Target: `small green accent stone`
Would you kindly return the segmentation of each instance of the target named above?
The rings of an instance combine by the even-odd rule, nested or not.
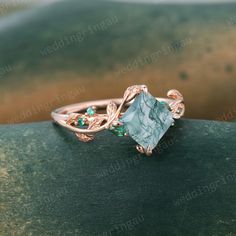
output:
[[[85,124],[85,120],[82,118],[78,118],[78,125],[80,126],[84,126]]]
[[[91,107],[90,106],[87,110],[87,112],[89,116],[93,116],[95,114],[95,110]]]
[[[124,126],[122,125],[123,126],[112,127],[110,130],[112,133],[120,137],[122,137],[126,135],[126,131]]]

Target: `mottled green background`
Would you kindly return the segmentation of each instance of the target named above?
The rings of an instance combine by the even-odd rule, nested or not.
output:
[[[214,236],[236,236],[236,192],[235,188],[236,178],[235,166],[236,162],[236,124],[232,122],[222,122],[187,120],[180,120],[167,133],[155,150],[153,156],[149,158],[137,153],[134,141],[127,137],[118,137],[107,131],[99,134],[94,142],[85,144],[78,141],[74,135],[55,125],[50,122],[27,124],[0,126],[0,236],[145,236]]]
[[[122,96],[125,89],[132,84],[147,84],[151,92],[157,96],[166,96],[166,92],[172,88],[179,89],[184,95],[187,107],[186,117],[210,119],[230,120],[236,117],[235,105],[236,71],[235,67],[236,53],[236,7],[236,3],[200,4],[166,4],[124,3],[104,1],[93,1],[70,0],[46,4],[16,5],[13,12],[9,11],[0,16],[0,123],[16,123],[49,119],[50,110],[58,106],[83,100]]]

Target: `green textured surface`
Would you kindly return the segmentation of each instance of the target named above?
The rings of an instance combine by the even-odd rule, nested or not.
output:
[[[198,236],[209,235],[213,236],[230,235],[235,235],[236,231],[236,127],[235,123],[188,120],[180,120],[168,132],[152,158],[145,157],[136,153],[135,144],[130,138],[118,137],[109,132],[100,133],[96,140],[88,144],[78,142],[74,135],[49,122],[8,126],[0,126],[0,235],[78,235],[82,236],[93,235],[135,235],[146,236],[185,235]]]
[[[0,58],[1,67],[7,67],[2,80],[3,85],[9,85],[21,83],[35,75],[39,81],[58,79],[51,74],[59,71],[74,71],[77,75],[94,74],[94,71],[106,73],[110,71],[117,74],[117,68],[122,69],[138,58],[145,58],[163,47],[174,45],[182,39],[192,38],[194,45],[187,53],[187,59],[196,63],[199,59],[195,54],[209,54],[207,48],[214,51],[216,46],[214,42],[217,34],[228,34],[229,24],[234,26],[236,3],[227,4],[167,5],[139,4],[112,2],[101,0],[68,0],[66,1],[59,1],[52,5],[20,13],[16,19],[11,19],[12,23],[3,31],[0,30],[0,53],[5,56]],[[80,33],[80,37],[68,44],[64,43],[58,50],[54,50],[46,56],[42,52],[66,36],[71,36]],[[93,34],[87,32],[88,26],[93,26],[113,17],[117,17],[118,22],[105,29]],[[176,76],[185,79],[189,72],[186,65]],[[181,52],[189,49],[180,46],[176,51]],[[197,44],[202,44],[200,38],[205,43],[203,48]],[[183,58],[176,58],[176,62],[182,62]],[[212,33],[213,41],[209,39],[209,33]],[[171,64],[166,65],[164,60],[163,64],[169,69]],[[160,58],[168,56],[162,53]],[[28,20],[23,20],[29,14]],[[212,76],[217,76],[217,70]],[[119,76],[123,79],[123,73]],[[26,46],[25,50],[20,50]],[[234,61],[232,67],[235,68]],[[173,57],[172,52],[169,56]]]
[[[170,127],[174,122],[173,115],[166,105],[161,104],[158,100],[149,93],[142,92],[139,96],[136,97],[134,101],[121,118],[121,122],[124,123],[124,126],[127,131],[128,135],[146,150],[149,148],[152,150],[155,148],[163,136]]]

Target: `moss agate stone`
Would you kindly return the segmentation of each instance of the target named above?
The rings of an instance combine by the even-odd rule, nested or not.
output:
[[[169,128],[172,124],[174,122],[172,114],[168,109],[166,105],[161,103],[154,97],[150,93],[146,92],[142,92],[136,97],[134,101],[121,118],[121,122],[123,123],[126,130],[130,137],[136,141],[140,145],[146,149],[148,148],[154,149],[159,141]]]

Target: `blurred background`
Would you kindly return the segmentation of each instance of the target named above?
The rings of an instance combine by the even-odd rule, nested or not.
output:
[[[153,95],[164,97],[169,89],[176,88],[183,93],[186,103],[186,117],[199,119],[228,120],[236,119],[236,1],[200,1],[154,0],[150,1],[132,0],[128,1],[72,0],[58,1],[54,0],[0,0],[0,123],[20,123],[45,120],[50,119],[50,111],[60,106],[86,100],[118,97],[122,97],[124,91],[129,85],[138,84],[146,84]]]

